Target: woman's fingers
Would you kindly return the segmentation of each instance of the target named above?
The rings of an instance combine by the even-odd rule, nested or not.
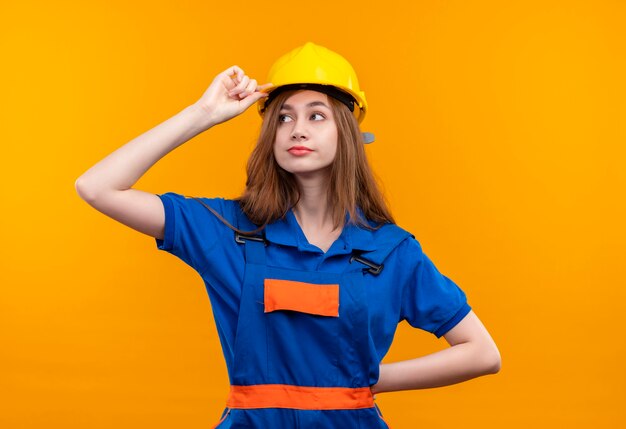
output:
[[[211,122],[217,124],[228,120],[233,117],[238,115],[244,111],[260,99],[269,95],[263,90],[273,85],[270,84],[259,85],[257,81],[249,77],[245,73],[240,67],[233,65],[217,75],[213,82],[197,103],[209,114]]]
[[[237,82],[237,83],[241,81],[241,80],[245,74],[243,70],[238,66],[237,65],[233,65],[223,72],[221,74],[227,77],[229,77]]]
[[[254,79],[250,79],[245,89],[240,93],[239,94],[239,98],[241,98],[242,99],[255,92],[257,85],[257,81]]]
[[[259,85],[255,79],[251,79],[240,67],[233,65],[220,73],[216,76],[211,84],[196,103],[199,106],[207,113],[207,120],[213,124],[217,124],[228,120],[240,114],[257,101],[262,98],[267,97],[268,93],[261,91],[272,84]]]
[[[234,97],[239,95],[243,93],[250,82],[250,78],[246,75],[243,76],[243,77],[237,85],[229,91],[229,96]]]
[[[257,91],[256,91],[243,98],[240,101],[240,105],[244,110],[248,108],[255,103],[260,99],[268,96],[268,94],[263,92]]]
[[[264,90],[269,88],[273,86],[275,86],[271,83],[268,83],[261,85],[257,87],[257,91],[264,91]]]
[[[258,83],[255,79],[251,79],[239,66],[233,65],[221,73],[222,76],[228,78],[226,86],[227,86],[228,96],[234,98],[241,100],[256,92],[262,91],[274,85],[270,83],[262,85],[258,85]]]
[[[260,85],[258,83],[255,79],[247,79],[246,80],[247,76],[245,76],[243,82],[234,89],[229,92],[229,96],[237,96],[242,99],[256,92],[261,92],[266,89],[272,86],[272,84],[268,84]],[[241,88],[246,81],[248,82],[244,89]]]

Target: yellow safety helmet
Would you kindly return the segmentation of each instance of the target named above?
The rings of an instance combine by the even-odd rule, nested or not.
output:
[[[313,89],[333,97],[346,104],[354,114],[360,124],[363,120],[367,111],[367,104],[364,92],[360,90],[356,74],[350,63],[340,55],[324,47],[309,42],[284,55],[277,60],[270,69],[267,81],[275,85],[265,90],[271,95],[258,101],[258,111],[262,117],[266,107],[278,93],[291,89]]]

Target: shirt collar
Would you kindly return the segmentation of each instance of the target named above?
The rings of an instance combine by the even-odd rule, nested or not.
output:
[[[310,250],[312,246],[308,242],[296,219],[292,209],[289,209],[283,218],[281,218],[272,223],[268,224],[265,229],[265,237],[269,242],[282,245],[296,247],[300,250]],[[347,223],[350,214],[346,214],[346,222],[338,240],[343,240],[345,250],[349,253],[353,250],[367,251],[371,251],[376,249],[373,232],[372,231],[356,225]],[[356,208],[361,217],[363,214],[360,208]]]
[[[265,228],[265,238],[272,243],[277,244],[298,247],[298,237],[297,233],[299,229],[297,222],[295,226],[292,224],[296,221],[290,208],[285,216],[269,224]]]

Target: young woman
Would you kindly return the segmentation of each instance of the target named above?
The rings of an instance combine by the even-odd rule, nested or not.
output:
[[[443,386],[500,371],[500,354],[486,329],[468,305],[463,290],[438,271],[411,234],[396,226],[373,179],[363,146],[366,139],[358,128],[368,108],[352,66],[342,56],[309,42],[280,58],[270,71],[269,84],[259,85],[235,65],[218,74],[199,101],[123,146],[89,169],[76,182],[77,193],[94,208],[134,229],[156,238],[158,248],[173,253],[199,272],[207,287],[232,386],[224,413],[216,428],[387,428],[373,399],[376,393]],[[246,189],[237,200],[185,197],[175,193],[156,195],[131,188],[141,176],[161,158],[196,135],[238,115],[256,103],[263,118],[261,133],[248,162]],[[445,339],[452,346],[432,354],[402,362],[379,364],[391,345],[397,324],[402,320]]]

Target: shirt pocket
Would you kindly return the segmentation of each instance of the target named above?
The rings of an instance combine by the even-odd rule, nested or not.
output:
[[[339,317],[339,284],[315,284],[296,281],[276,279],[264,279],[264,309],[265,313],[269,313],[279,310],[290,310],[313,315],[333,317]]]
[[[345,351],[340,350],[340,337],[345,335],[345,325],[341,322],[350,318],[339,317],[339,303],[340,285],[332,280],[315,284],[302,281],[280,279],[274,278],[264,278],[263,286],[265,326],[265,332],[267,336],[267,367],[269,383],[311,386],[334,386],[341,382],[340,360],[345,357]]]

